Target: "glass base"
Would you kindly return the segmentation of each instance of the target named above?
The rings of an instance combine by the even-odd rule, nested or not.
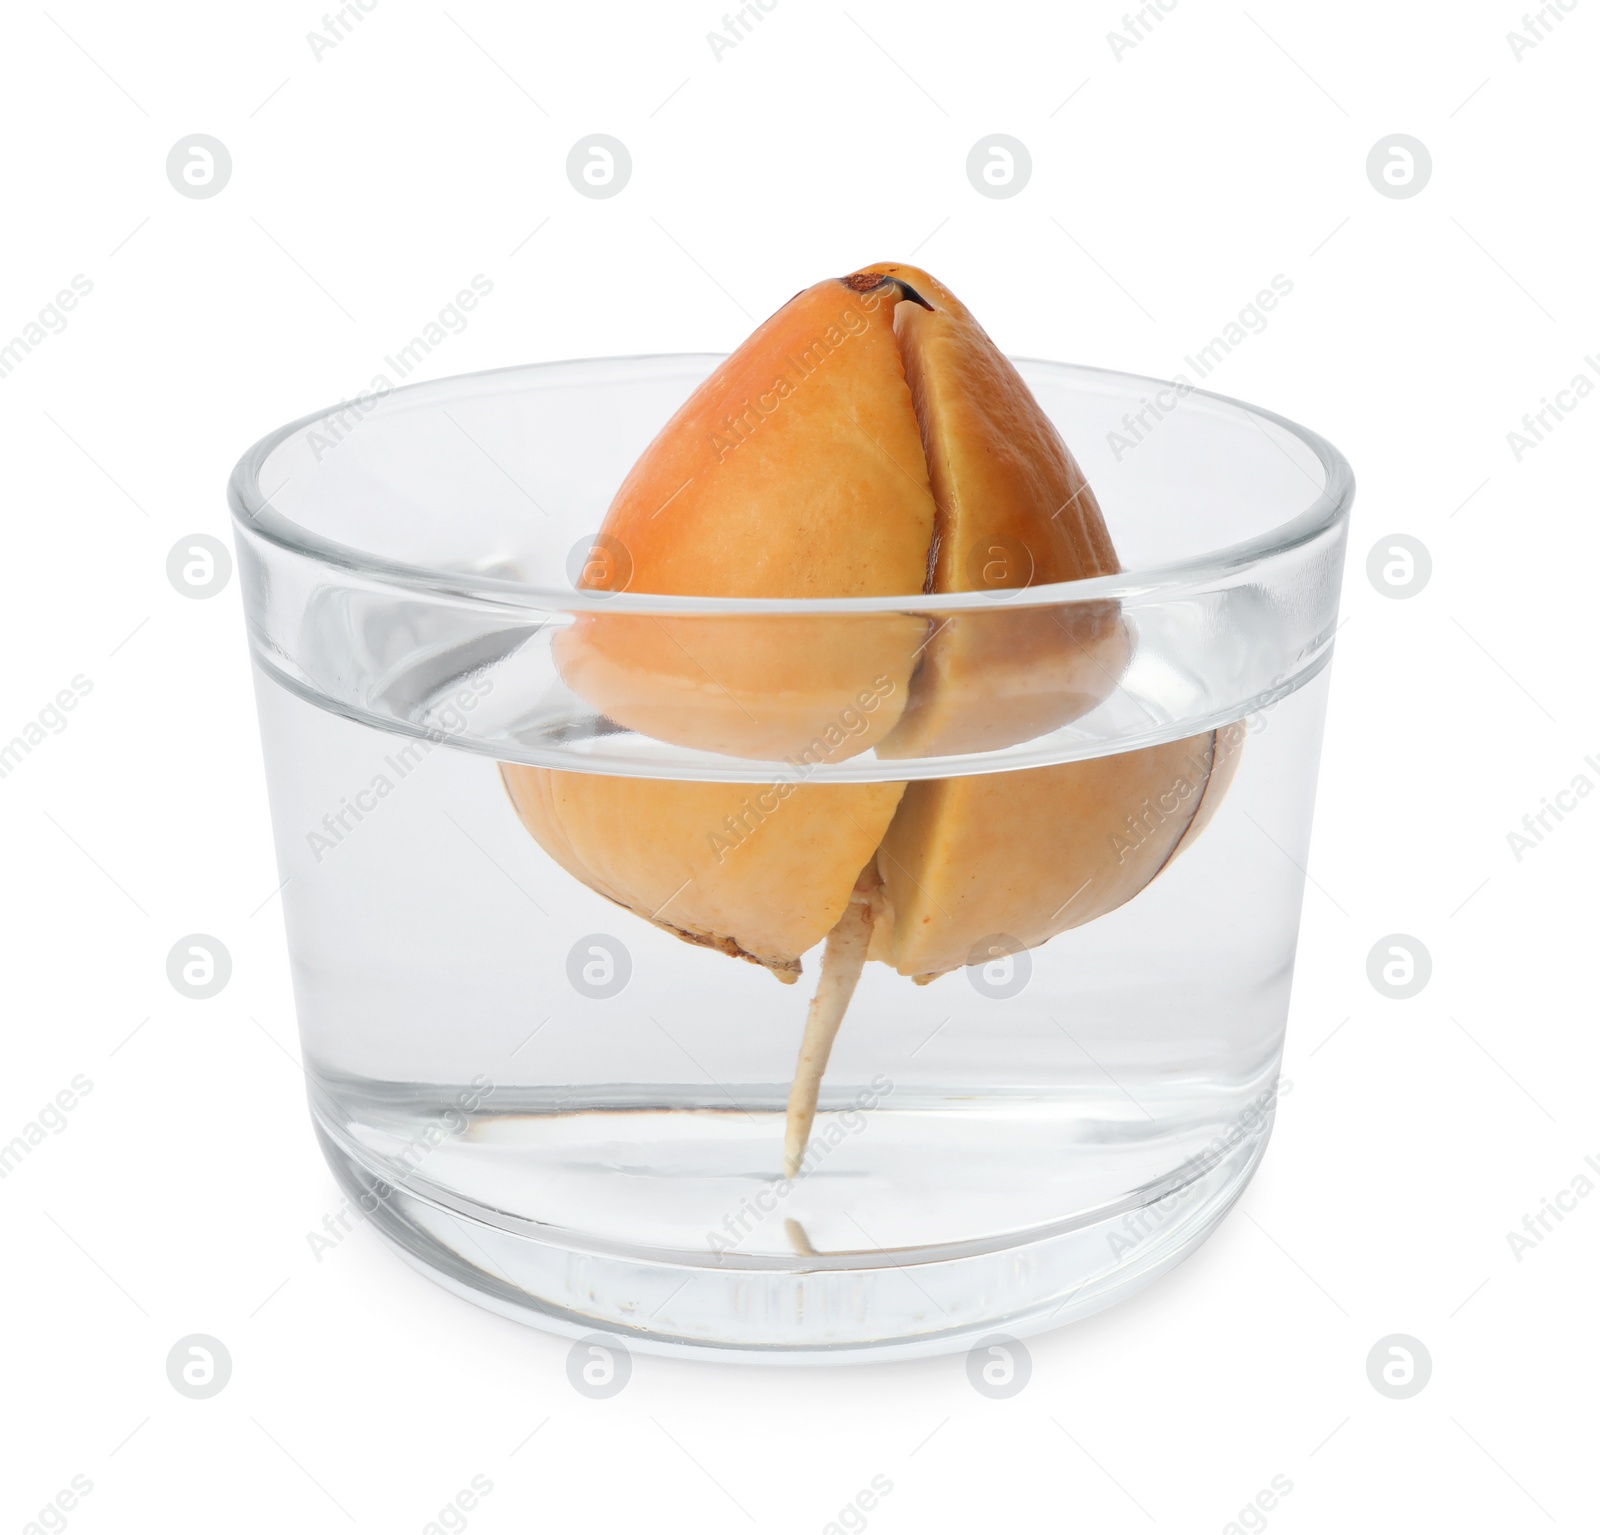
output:
[[[486,1206],[424,1196],[388,1181],[313,1108],[319,1142],[343,1190],[408,1262],[445,1288],[498,1314],[568,1337],[610,1332],[634,1351],[728,1362],[844,1364],[959,1353],[994,1332],[1021,1338],[1078,1320],[1131,1295],[1181,1261],[1210,1234],[1245,1188],[1271,1136],[1270,1116],[1225,1153],[1189,1175],[1070,1221],[982,1243],[775,1258],[655,1253],[581,1241],[570,1231],[538,1233]]]

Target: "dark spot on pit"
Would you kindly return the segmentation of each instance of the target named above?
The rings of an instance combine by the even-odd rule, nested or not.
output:
[[[841,283],[854,292],[867,293],[891,284],[899,290],[900,298],[914,302],[931,312],[934,308],[920,293],[902,280],[884,274],[861,272],[839,279]]]

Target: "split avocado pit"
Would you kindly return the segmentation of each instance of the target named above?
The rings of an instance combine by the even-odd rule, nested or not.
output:
[[[792,984],[809,949],[826,944],[788,1102],[783,1173],[800,1172],[828,1055],[866,961],[880,961],[919,983],[1049,939],[1111,911],[1142,891],[1210,821],[1237,767],[1242,725],[1136,751],[1039,768],[906,782],[809,782],[818,769],[874,749],[880,761],[988,752],[1041,736],[1090,711],[1113,692],[1129,660],[1129,635],[1114,601],[1013,608],[1000,599],[992,612],[807,616],[580,614],[555,642],[556,661],[573,692],[622,726],[665,742],[793,767],[794,776],[768,786],[628,778],[502,763],[501,773],[521,821],[553,859],[593,890],[680,938],[762,966]],[[1075,460],[1021,378],[959,300],[927,272],[885,263],[802,290],[698,386],[634,465],[610,506],[581,586],[710,598],[849,598],[1001,591],[1115,574],[1120,567],[1099,507]]]

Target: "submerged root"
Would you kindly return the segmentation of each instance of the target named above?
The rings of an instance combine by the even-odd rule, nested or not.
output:
[[[820,1256],[812,1244],[802,1224],[794,1218],[785,1218],[785,1231],[797,1255],[808,1257]]]
[[[787,1107],[784,1154],[784,1177],[792,1179],[798,1175],[814,1120],[820,1087],[832,1046],[867,959],[878,903],[879,881],[875,866],[870,863],[858,880],[843,914],[826,937],[819,980],[808,1014]]]

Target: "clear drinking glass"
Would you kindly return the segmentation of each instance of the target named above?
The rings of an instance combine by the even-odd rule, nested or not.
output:
[[[230,481],[312,1121],[336,1177],[401,1254],[461,1296],[560,1333],[613,1332],[642,1349],[733,1357],[844,1360],[957,1350],[997,1330],[1019,1336],[1095,1311],[1167,1270],[1206,1237],[1247,1183],[1271,1132],[1353,479],[1342,455],[1319,437],[1261,409],[1154,380],[1039,361],[1016,365],[1082,464],[1104,512],[1125,573],[1066,585],[877,600],[719,600],[575,589],[612,494],[639,452],[719,357],[681,356],[530,366],[412,386],[301,419],[251,448]],[[994,876],[1076,835],[1048,795],[1020,820],[1005,810],[1021,773],[1099,774],[1128,800],[1120,834],[1092,826],[1111,864],[1165,826],[1211,753],[1226,756],[1233,780],[1208,820],[1132,899],[1035,947],[996,932],[930,985],[869,962],[835,1045],[802,1172],[783,1177],[784,1112],[817,957],[796,986],[652,924],[575,879],[524,827],[507,792],[529,768],[707,786],[706,847],[793,815],[784,786],[836,787],[961,781],[987,810],[965,854]],[[1039,624],[1090,637],[1120,626],[1120,651],[1086,713],[1030,735],[1027,669],[1004,664],[957,705],[1012,719],[1011,744],[946,756],[884,757],[850,685],[881,646],[948,622],[993,639],[993,655],[1023,657]],[[814,722],[761,683],[774,655],[836,703],[841,753],[779,749]],[[595,706],[570,646],[627,651],[625,728]],[[715,715],[731,704],[773,723],[769,760],[716,751]],[[606,834],[623,840],[652,830],[620,814]]]

